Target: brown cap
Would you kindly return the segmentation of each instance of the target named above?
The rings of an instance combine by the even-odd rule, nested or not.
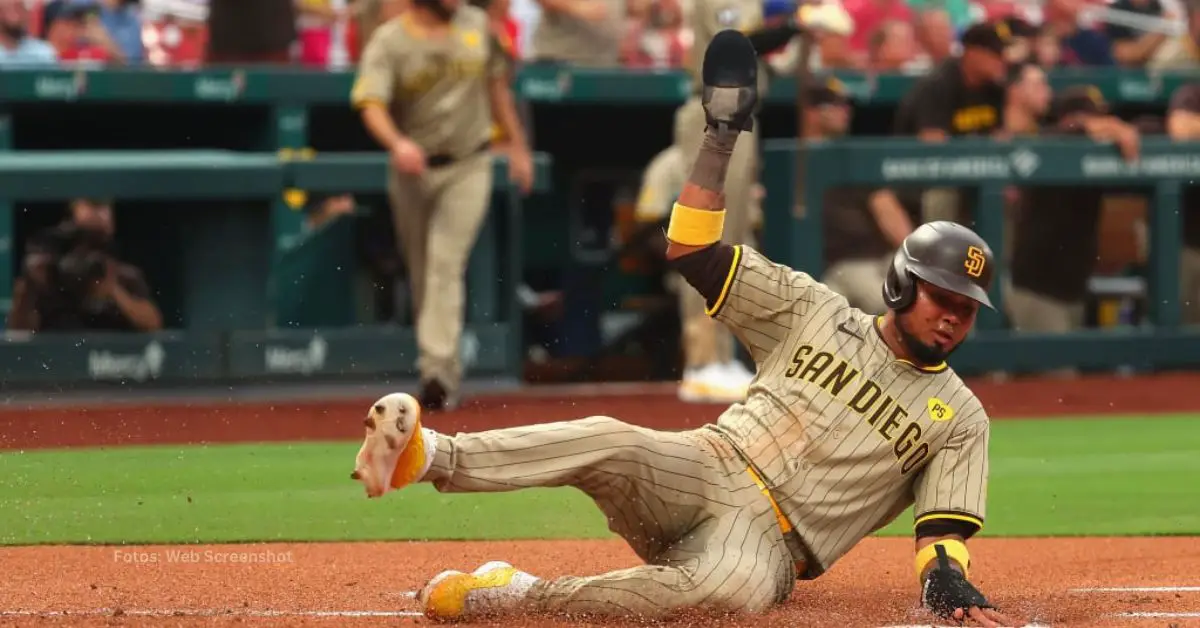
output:
[[[982,49],[999,54],[1003,54],[1006,48],[1012,43],[1013,35],[1008,24],[1004,22],[982,22],[972,26],[965,31],[961,39],[961,43],[964,49],[973,47]]]
[[[1055,117],[1060,119],[1066,116],[1078,113],[1099,114],[1108,114],[1108,105],[1099,89],[1092,85],[1074,85],[1064,89],[1056,96],[1054,107]]]

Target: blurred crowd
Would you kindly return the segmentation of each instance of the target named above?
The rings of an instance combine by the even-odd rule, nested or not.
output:
[[[208,63],[271,63],[335,69],[347,69],[357,60],[363,43],[376,26],[402,10],[405,0],[11,0],[0,0],[0,64],[78,63],[186,68]],[[955,53],[961,33],[974,22],[1005,19],[1026,43],[1027,52],[1041,67],[1103,66],[1193,67],[1199,58],[1188,34],[1198,29],[1179,0],[846,0],[842,3],[856,24],[849,36],[822,34],[812,61],[816,68],[881,72],[923,72]],[[522,60],[639,68],[681,68],[693,42],[688,22],[694,0],[471,0],[485,6]],[[795,10],[793,0],[766,0],[766,19],[786,16]],[[771,55],[781,62],[796,54],[793,45]]]

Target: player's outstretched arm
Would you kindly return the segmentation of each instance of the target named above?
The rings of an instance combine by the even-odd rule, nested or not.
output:
[[[725,213],[725,178],[738,137],[742,132],[753,129],[753,114],[758,102],[757,83],[757,61],[754,50],[746,37],[734,30],[725,30],[717,34],[706,49],[702,67],[703,90],[702,103],[707,118],[700,149],[672,214],[667,235],[668,240],[667,257],[671,261],[721,242]]]
[[[956,412],[947,405],[944,414],[954,425],[952,433],[944,445],[937,450],[914,483],[914,503],[916,548],[915,571],[921,586],[921,602],[932,612],[942,618],[973,622],[986,627],[1020,625],[998,612],[968,579],[972,561],[965,542],[983,528],[989,471],[988,445],[990,437],[990,425],[981,404],[972,395]]]
[[[666,255],[674,270],[706,299],[706,313],[726,325],[740,337],[757,362],[774,350],[785,336],[782,332],[795,326],[811,309],[833,294],[808,275],[773,262],[749,246],[721,243],[725,213],[725,178],[739,133],[753,129],[753,115],[757,102],[757,61],[753,47],[745,36],[734,29],[719,32],[706,49],[702,70],[703,86],[702,103],[707,117],[701,145],[677,202],[672,209],[668,230]]]
[[[1016,626],[1021,625],[998,611],[968,579],[970,560],[964,537],[957,534],[918,537],[915,563],[921,586],[921,602],[932,612],[940,617],[961,622],[972,621],[983,627]]]

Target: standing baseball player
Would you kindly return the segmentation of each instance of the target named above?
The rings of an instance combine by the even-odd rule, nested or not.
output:
[[[490,28],[487,13],[474,6],[462,6],[462,0],[412,0],[400,15],[376,29],[365,49],[352,95],[368,131],[390,154],[392,167],[387,187],[395,228],[408,268],[415,314],[421,383],[420,400],[424,408],[436,410],[454,406],[462,374],[459,347],[465,309],[465,269],[492,195],[493,156],[489,150],[493,118],[512,144],[508,153],[509,177],[527,192],[532,180],[532,160],[508,81],[511,59]]]
[[[844,298],[806,274],[772,262],[748,246],[722,244],[725,178],[739,134],[752,128],[757,95],[754,49],[741,33],[726,30],[714,38],[704,59],[703,144],[670,219],[668,255],[681,275],[706,298],[708,310],[745,341],[759,371],[746,401],[732,405],[715,424],[683,432],[647,430],[606,416],[449,436],[422,427],[419,407],[411,396],[396,393],[380,399],[367,411],[365,437],[351,477],[362,482],[369,498],[423,480],[442,492],[503,492],[528,487],[574,486],[591,496],[611,526],[647,564],[599,575],[542,579],[502,562],[490,562],[472,572],[445,571],[431,579],[418,594],[428,617],[458,621],[496,613],[528,612],[660,619],[684,611],[762,612],[787,599],[797,580],[817,579],[866,536],[889,523],[911,505],[915,514],[916,554],[912,568],[925,605],[937,615],[989,625],[1011,625],[967,579],[972,562],[966,541],[983,526],[987,490],[989,421],[978,399],[943,361],[971,331],[979,305],[987,305],[993,258],[989,245],[967,228],[953,223],[929,223],[916,229],[897,251],[882,290],[890,311],[878,318],[849,306]]]
[[[702,136],[697,130],[703,127],[704,113],[701,103],[702,89],[700,65],[710,41],[721,29],[736,29],[747,34],[758,55],[766,55],[782,48],[803,29],[821,30],[846,35],[853,31],[853,22],[840,4],[804,5],[786,19],[769,25],[764,22],[763,0],[695,0],[689,23],[694,39],[687,65],[692,81],[692,94],[675,113],[674,144],[689,167],[700,152]],[[732,336],[707,315],[703,297],[693,289],[679,290],[684,370],[678,396],[684,401],[706,403],[730,403],[743,399],[753,375],[737,360]],[[758,131],[754,128],[738,143],[728,166],[729,213],[724,233],[725,241],[736,243],[752,241],[752,212],[754,187],[758,179]],[[766,92],[769,74],[764,65],[760,65],[758,90]]]

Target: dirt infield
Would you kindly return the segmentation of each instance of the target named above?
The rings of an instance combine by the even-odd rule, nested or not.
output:
[[[473,543],[378,543],[149,547],[41,547],[0,549],[6,587],[0,588],[0,624],[41,625],[347,625],[425,623],[406,593],[443,568],[471,569],[486,560],[507,559],[538,575],[585,574],[637,564],[634,555],[619,541]],[[980,567],[974,578],[996,603],[1025,621],[1058,626],[1200,626],[1200,546],[1195,539],[982,539],[972,543]],[[361,416],[372,399],[325,403],[119,405],[82,408],[7,408],[0,412],[0,449],[257,440],[357,439]],[[938,623],[918,609],[911,567],[911,539],[869,539],[818,581],[799,583],[790,601],[764,618],[688,621],[674,625],[872,627]],[[720,407],[680,405],[664,387],[578,388],[479,398],[458,411],[429,419],[438,430],[450,432],[607,414],[642,425],[664,428],[690,427],[714,420]],[[1187,392],[1200,389],[1200,376],[1174,375],[1153,378],[1023,382],[973,385],[993,416],[1000,419],[1053,415],[1200,411],[1200,401]],[[525,617],[498,623],[507,626],[561,626],[585,624]],[[250,564],[229,562],[244,555],[261,561]],[[1148,590],[1075,591],[1111,587]]]
[[[15,548],[0,550],[7,585],[0,593],[0,607],[10,613],[0,621],[34,625],[301,625],[318,624],[332,626],[424,623],[413,600],[403,595],[418,588],[431,575],[445,568],[471,569],[487,560],[506,559],[541,576],[596,572],[636,565],[638,559],[619,541],[547,542],[342,544],[164,547]],[[997,604],[1031,624],[1075,627],[1184,624],[1188,619],[1114,617],[1120,613],[1183,613],[1200,610],[1200,591],[1116,592],[1078,592],[1072,590],[1102,587],[1176,587],[1200,574],[1200,557],[1192,540],[1151,539],[1002,540],[982,539],[972,543],[981,568],[975,579]],[[917,590],[910,571],[911,540],[871,538],[816,582],[799,582],[789,602],[764,617],[670,623],[679,626],[719,625],[724,626],[843,628],[928,624],[934,619],[916,607]],[[572,626],[586,623],[525,617],[495,624],[507,626]],[[258,553],[270,563],[234,564],[216,561],[232,553]]]

